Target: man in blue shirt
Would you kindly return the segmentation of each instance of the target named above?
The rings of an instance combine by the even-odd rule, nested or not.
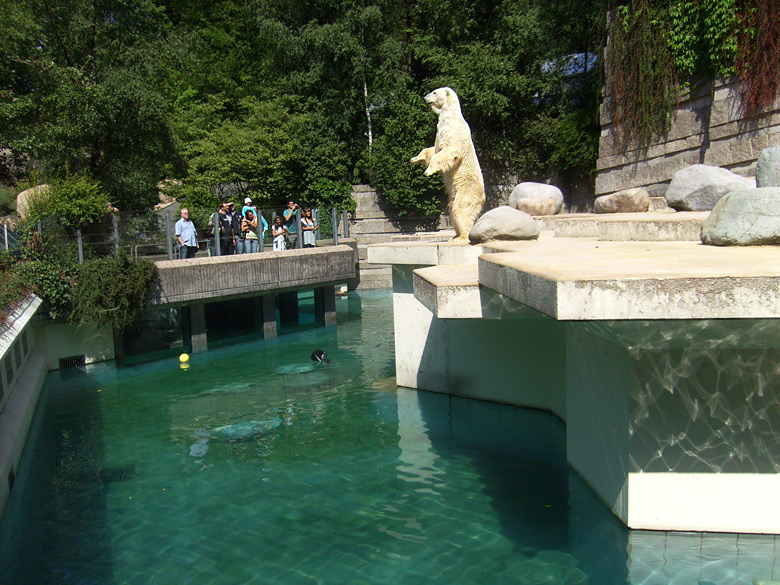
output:
[[[196,229],[193,223],[189,218],[189,214],[188,209],[182,208],[180,213],[182,217],[175,223],[175,233],[180,247],[180,258],[184,259],[189,258],[194,258],[198,248],[196,237]]]
[[[297,240],[298,236],[296,211],[299,209],[298,205],[290,198],[287,203],[288,207],[283,212],[283,217],[288,234],[286,238],[287,242],[287,249],[292,249],[296,248]]]

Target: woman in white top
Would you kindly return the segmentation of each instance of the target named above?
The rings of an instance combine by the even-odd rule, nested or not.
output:
[[[281,216],[276,216],[272,227],[273,247],[273,251],[286,250],[285,241],[285,236],[287,233],[287,228],[283,225]]]
[[[303,247],[316,247],[316,237],[315,232],[319,226],[314,221],[312,217],[312,211],[310,208],[306,208],[303,216],[301,220],[301,229],[303,233]]]

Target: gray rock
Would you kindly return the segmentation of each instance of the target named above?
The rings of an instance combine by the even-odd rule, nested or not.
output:
[[[746,178],[719,167],[697,164],[676,172],[666,193],[667,204],[678,211],[705,211],[712,210],[717,202],[729,192],[756,187],[754,179]]]
[[[647,212],[650,205],[650,198],[648,192],[643,188],[633,188],[624,190],[596,198],[594,205],[596,213],[618,213]]]
[[[518,209],[517,203],[519,199],[553,198],[555,202],[555,214],[560,213],[563,207],[563,196],[561,190],[554,186],[542,183],[528,182],[522,182],[515,187],[512,192],[509,199],[509,206]]]
[[[763,149],[760,154],[757,161],[756,174],[757,187],[761,188],[768,187],[780,187],[780,146]]]
[[[703,225],[701,232],[701,240],[705,245],[736,246],[780,244],[780,187],[739,190],[729,193],[718,202]]]
[[[529,214],[507,206],[502,206],[484,213],[475,223],[469,235],[470,242],[475,244],[491,240],[517,240],[538,239],[540,231],[539,224]]]
[[[541,216],[556,215],[556,200],[551,197],[539,197],[537,198],[524,198],[518,199],[515,206],[517,210],[522,211],[533,216]]]

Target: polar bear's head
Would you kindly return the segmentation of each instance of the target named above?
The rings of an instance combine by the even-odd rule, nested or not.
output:
[[[440,114],[444,110],[451,110],[460,111],[460,106],[457,94],[450,87],[443,87],[435,90],[425,96],[424,100],[432,109],[436,114]]]

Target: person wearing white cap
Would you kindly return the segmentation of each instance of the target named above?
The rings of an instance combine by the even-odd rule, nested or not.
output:
[[[268,228],[268,224],[266,220],[259,211],[257,207],[253,205],[251,197],[246,197],[244,201],[244,205],[242,209],[242,216],[246,217],[246,211],[251,210],[256,218],[258,218],[258,228],[261,222],[262,224],[262,233],[257,232],[260,238],[264,238],[266,232]]]

